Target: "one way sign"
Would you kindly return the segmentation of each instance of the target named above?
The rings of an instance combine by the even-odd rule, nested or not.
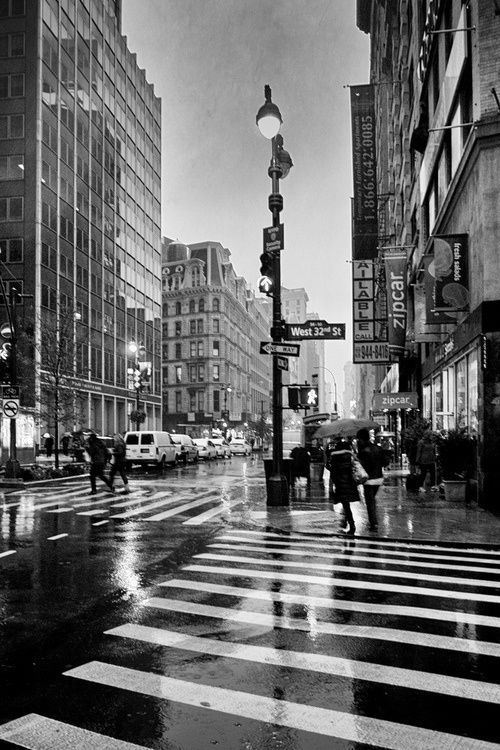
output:
[[[294,356],[298,357],[300,353],[300,346],[297,344],[288,344],[265,342],[260,342],[260,354],[273,354],[289,356]]]

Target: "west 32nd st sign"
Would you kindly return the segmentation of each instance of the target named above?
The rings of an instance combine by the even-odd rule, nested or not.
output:
[[[323,320],[310,320],[303,323],[292,324],[290,323],[285,324],[285,338],[289,340],[314,339],[332,339],[341,340],[345,339],[345,323],[328,323]]]

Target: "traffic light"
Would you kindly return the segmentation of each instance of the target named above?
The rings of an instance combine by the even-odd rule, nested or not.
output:
[[[299,402],[300,389],[296,387],[288,387],[288,404],[290,408],[294,410],[298,410],[301,404]]]
[[[259,291],[271,297],[274,293],[275,282],[274,273],[274,257],[272,253],[265,250],[260,256],[261,265],[260,269],[261,277],[259,280]]]
[[[138,390],[138,391],[142,389],[141,378],[141,371],[140,369],[136,367],[133,372],[133,385],[134,389]]]
[[[307,385],[300,388],[300,402],[301,406],[309,408],[313,408],[318,406],[318,388],[314,386]]]

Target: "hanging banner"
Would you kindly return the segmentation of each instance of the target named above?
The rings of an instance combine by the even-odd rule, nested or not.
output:
[[[351,101],[352,145],[353,158],[352,251],[353,260],[375,259],[378,253],[378,229],[377,206],[376,167],[375,112],[374,103],[374,86],[370,84],[350,87]]]
[[[423,258],[425,298],[425,320],[427,325],[437,325],[448,324],[456,320],[456,314],[450,311],[436,311],[436,287],[434,255],[425,255]]]
[[[407,261],[406,251],[392,254],[385,254],[385,259],[388,317],[388,338],[389,350],[392,355],[398,356],[404,352],[406,337],[407,307],[407,279],[406,275]]]
[[[434,311],[439,312],[457,312],[467,310],[469,306],[468,250],[468,234],[436,236],[433,242],[433,273],[435,280],[435,288]]]

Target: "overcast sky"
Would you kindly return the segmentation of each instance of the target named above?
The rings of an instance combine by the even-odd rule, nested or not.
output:
[[[330,322],[347,322],[347,342],[326,342],[326,366],[334,372],[340,392],[343,364],[351,358],[351,331],[350,226],[350,199],[352,192],[350,113],[348,84],[367,83],[369,68],[369,39],[355,27],[355,0],[123,0],[123,33],[162,101],[162,130],[162,233],[187,244],[211,240],[230,248],[234,269],[255,289],[259,275],[262,228],[273,224],[267,203],[271,183],[267,174],[271,143],[261,136],[255,124],[255,115],[264,101],[264,84],[269,84],[284,121],[281,133],[295,166],[280,186],[284,200],[285,250],[282,254],[282,283],[289,288],[304,287],[309,295],[309,309]]]

